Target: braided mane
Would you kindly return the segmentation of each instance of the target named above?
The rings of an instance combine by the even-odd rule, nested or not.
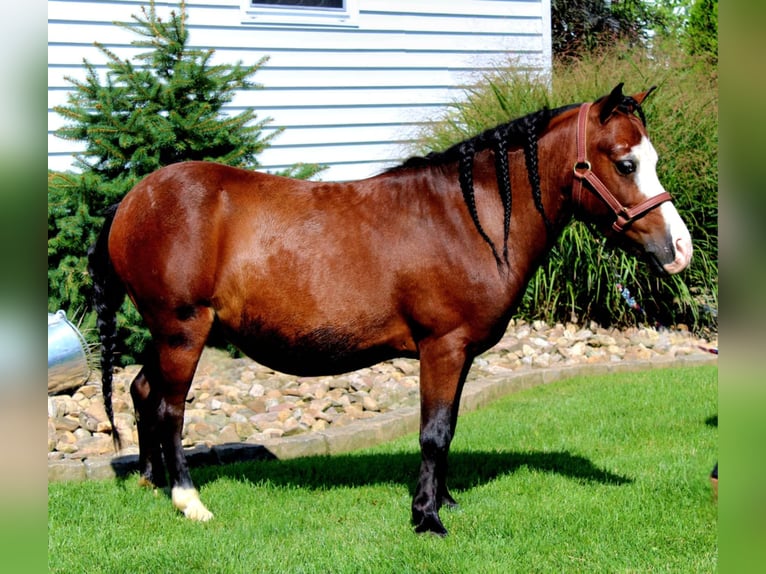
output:
[[[502,259],[507,263],[509,234],[512,203],[511,183],[508,160],[508,150],[518,146],[524,149],[525,163],[535,204],[543,219],[548,235],[551,236],[552,224],[544,212],[538,167],[537,146],[538,140],[552,118],[577,105],[570,105],[552,110],[546,108],[493,128],[440,152],[432,152],[423,157],[413,157],[389,171],[438,165],[457,162],[459,167],[459,180],[462,193],[470,214],[480,236],[489,245],[496,260],[500,264],[501,258],[496,247],[484,230],[479,220],[476,206],[473,182],[473,162],[475,154],[491,148],[494,152],[495,166],[498,189],[504,208],[504,241]]]
[[[387,171],[391,172],[406,169],[442,165],[457,162],[461,192],[472,219],[481,237],[490,247],[497,262],[501,264],[501,257],[496,247],[483,228],[479,220],[473,184],[473,162],[475,154],[489,149],[493,150],[498,189],[504,208],[504,236],[502,260],[508,263],[508,241],[511,217],[512,197],[508,158],[509,149],[521,147],[524,152],[525,164],[535,205],[543,220],[549,240],[553,235],[553,225],[544,212],[538,165],[538,141],[552,118],[568,110],[578,107],[581,104],[572,104],[551,110],[546,108],[490,129],[440,152],[432,152],[424,156],[413,157]],[[645,115],[639,103],[632,96],[623,96],[621,102],[613,109],[628,114],[637,113],[642,123],[646,125]],[[610,96],[603,96],[599,101]]]

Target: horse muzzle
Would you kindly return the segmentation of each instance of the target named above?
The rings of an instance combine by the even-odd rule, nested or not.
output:
[[[663,241],[655,242],[649,242],[644,245],[644,250],[650,261],[656,267],[658,272],[670,275],[679,273],[688,267],[691,261],[693,248],[688,232],[684,226],[681,234],[672,234]]]
[[[661,265],[666,273],[673,275],[687,268],[691,261],[692,255],[692,244],[689,238],[682,237],[676,239],[674,243],[675,258],[672,262]]]

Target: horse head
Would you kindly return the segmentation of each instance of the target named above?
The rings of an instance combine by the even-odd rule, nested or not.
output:
[[[656,174],[657,154],[647,135],[641,104],[654,88],[632,96],[623,95],[620,83],[610,94],[594,102],[581,105],[577,117],[577,157],[574,164],[574,174],[572,195],[577,217],[594,224],[608,237],[623,245],[643,252],[661,269],[670,274],[678,273],[689,265],[692,254],[692,245],[689,232]]]

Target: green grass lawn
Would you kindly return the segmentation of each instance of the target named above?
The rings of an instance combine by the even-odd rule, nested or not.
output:
[[[445,539],[414,534],[408,520],[419,461],[418,439],[414,434],[375,448],[348,455],[280,461],[263,461],[200,469],[192,473],[206,504],[216,515],[206,524],[188,522],[173,508],[167,495],[139,489],[135,479],[48,485],[48,556],[50,572],[83,573],[292,572],[394,572],[485,573],[522,572],[714,572],[717,566],[717,505],[712,495],[708,476],[717,458],[717,367],[705,366],[569,379],[515,394],[461,418],[451,452],[449,484],[461,507],[440,512],[450,535]]]

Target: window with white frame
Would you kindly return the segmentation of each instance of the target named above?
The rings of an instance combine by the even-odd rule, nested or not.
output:
[[[357,26],[358,12],[358,0],[241,0],[242,22],[246,24],[265,24],[335,26]]]

